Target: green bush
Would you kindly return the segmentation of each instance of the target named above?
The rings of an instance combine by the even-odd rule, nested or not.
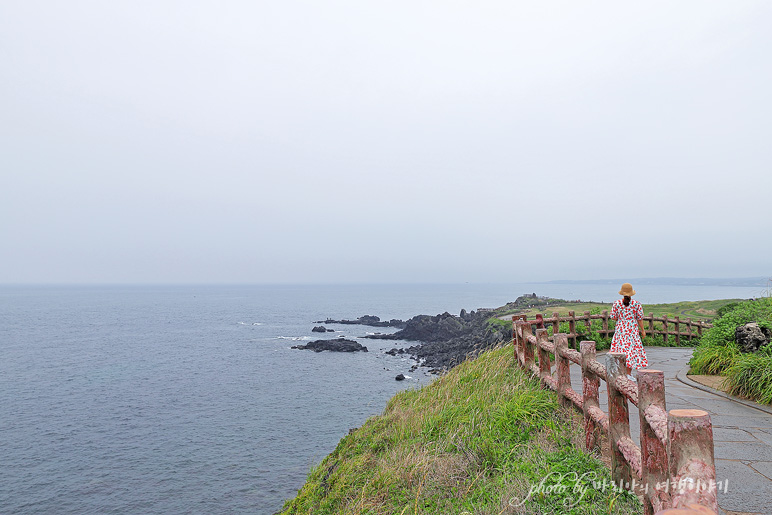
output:
[[[730,393],[768,404],[772,404],[772,345],[767,345],[755,353],[741,353],[734,339],[735,329],[739,326],[751,322],[757,322],[760,326],[772,329],[772,298],[763,298],[755,300],[736,303],[727,310],[722,310],[721,316],[715,320],[714,327],[704,333],[701,345],[696,348],[690,363],[692,373],[726,376],[726,385]]]
[[[740,303],[736,302],[734,302],[726,305],[720,308],[716,311],[716,318],[719,318],[736,308]]]
[[[735,329],[739,326],[751,322],[757,322],[762,326],[772,329],[772,298],[763,298],[755,300],[740,302],[714,321],[714,326],[703,334],[700,345],[696,348],[690,363],[692,373],[701,374],[723,374],[740,357],[740,352],[734,340]]]

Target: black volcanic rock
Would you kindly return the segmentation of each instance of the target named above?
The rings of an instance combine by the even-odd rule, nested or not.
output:
[[[742,352],[746,353],[755,352],[761,347],[769,343],[772,336],[768,328],[760,326],[757,322],[752,322],[741,326],[736,327],[735,334],[735,340]]]
[[[324,324],[336,324],[359,325],[363,325],[375,327],[388,327],[405,328],[405,322],[398,319],[392,319],[388,321],[381,321],[379,317],[371,315],[364,315],[355,320],[336,320],[328,318],[324,321],[318,321],[313,323]]]
[[[338,339],[318,340],[310,342],[306,345],[300,345],[291,347],[292,349],[307,350],[312,350],[316,352],[321,352],[326,350],[336,352],[355,352],[359,351],[368,352],[368,348],[355,341],[342,338],[336,338]]]
[[[457,317],[446,312],[435,316],[419,315],[408,320],[404,329],[392,334],[366,336],[365,338],[420,341],[420,344],[404,349],[392,349],[385,352],[391,356],[408,353],[420,362],[422,366],[430,367],[432,372],[442,372],[462,362],[469,357],[511,338],[511,329],[504,327],[492,325],[486,321],[495,314],[486,310],[468,312],[464,311]]]
[[[406,380],[404,375],[400,373],[395,378],[395,380],[400,381]]]
[[[323,333],[330,332],[334,332],[334,330],[325,328],[324,326],[315,326],[314,328],[313,326],[312,332],[318,332]]]

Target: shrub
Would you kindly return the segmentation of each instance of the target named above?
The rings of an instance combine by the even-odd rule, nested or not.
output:
[[[690,363],[692,373],[713,374],[723,374],[739,360],[741,354],[734,340],[735,329],[739,326],[751,322],[757,322],[762,326],[772,329],[772,298],[764,298],[753,300],[736,303],[732,309],[726,311],[714,321],[714,326],[704,333],[700,345],[696,348]],[[735,373],[739,374],[738,368]]]

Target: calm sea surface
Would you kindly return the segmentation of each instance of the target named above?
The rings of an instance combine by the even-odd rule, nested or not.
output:
[[[371,314],[387,319],[500,306],[524,293],[609,302],[617,298],[615,287],[592,285],[502,285],[247,286],[59,287],[0,286],[0,513],[230,513],[273,514],[303,484],[308,470],[330,452],[345,433],[381,411],[390,397],[400,389],[421,387],[432,379],[421,369],[410,373],[411,360],[387,355],[383,351],[409,342],[360,340],[371,352],[347,354],[293,350],[290,346],[324,337],[358,337],[385,329],[340,325],[325,336],[310,332],[314,321]],[[760,288],[646,286],[636,298],[647,303],[759,296]],[[404,383],[393,380],[398,372],[410,377]]]

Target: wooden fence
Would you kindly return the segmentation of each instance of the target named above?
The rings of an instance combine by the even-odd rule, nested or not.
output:
[[[664,372],[653,370],[638,370],[637,384],[625,376],[625,354],[607,353],[605,366],[596,360],[595,342],[582,340],[579,351],[568,348],[568,334],[555,332],[550,343],[547,328],[538,328],[533,335],[531,321],[523,320],[524,316],[513,316],[513,340],[516,361],[548,387],[557,392],[562,405],[575,407],[584,417],[585,443],[588,450],[599,448],[602,431],[610,442],[612,477],[615,484],[643,495],[645,515],[663,514],[674,508],[685,510],[676,513],[718,513],[712,429],[709,413],[701,410],[665,410]],[[641,432],[640,445],[630,437],[629,401],[638,407]],[[582,368],[582,396],[572,389],[569,368],[572,362]],[[608,393],[608,415],[599,406],[600,380],[606,381]],[[555,362],[555,375],[552,368],[551,354]]]
[[[568,323],[568,336],[572,348],[579,350],[577,343],[578,336],[577,329],[577,323],[582,324],[590,332],[593,319],[602,321],[601,327],[594,330],[603,337],[609,337],[614,334],[614,329],[611,325],[608,311],[606,310],[599,314],[591,314],[587,311],[580,315],[576,315],[574,311],[569,311],[567,316],[561,316],[556,311],[551,317],[545,318],[543,314],[536,314],[530,324],[542,328],[552,326],[552,335],[560,332],[560,323]],[[647,334],[656,335],[662,335],[664,343],[668,343],[670,335],[674,337],[676,345],[680,345],[682,337],[691,341],[695,337],[701,337],[704,329],[711,328],[712,324],[700,321],[692,321],[691,317],[682,320],[677,316],[670,318],[668,316],[656,317],[651,314],[643,317],[646,326]]]

